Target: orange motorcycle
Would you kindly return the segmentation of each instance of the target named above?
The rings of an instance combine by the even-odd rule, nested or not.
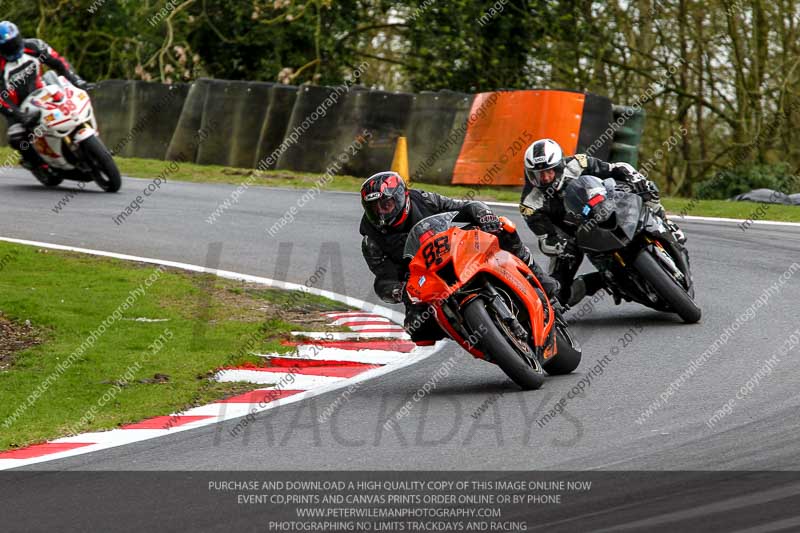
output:
[[[580,364],[581,350],[560,314],[555,312],[539,281],[524,262],[511,253],[501,249],[498,236],[484,232],[471,224],[457,221],[457,213],[450,212],[427,217],[416,224],[409,233],[403,255],[409,261],[410,275],[406,286],[411,302],[429,304],[438,323],[449,336],[475,357],[497,364],[517,385],[526,390],[538,389],[543,384],[545,372],[552,375],[570,373]],[[516,231],[512,222],[501,216],[503,231]]]

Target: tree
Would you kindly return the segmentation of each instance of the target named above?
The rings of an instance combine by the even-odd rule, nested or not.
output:
[[[641,159],[653,161],[651,175],[669,192],[691,194],[697,183],[726,169],[751,166],[800,169],[800,146],[797,141],[800,122],[800,0],[707,0],[446,0],[39,0],[4,4],[5,17],[18,23],[25,35],[44,38],[71,61],[81,75],[93,81],[111,78],[136,79],[165,82],[190,81],[201,76],[301,84],[339,84],[365,60],[369,66],[361,81],[367,85],[392,90],[448,90],[471,92],[538,87],[589,91],[605,95],[620,105],[643,102],[647,116]]]

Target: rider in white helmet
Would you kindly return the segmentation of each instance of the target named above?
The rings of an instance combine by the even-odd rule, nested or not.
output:
[[[565,157],[559,144],[551,139],[540,139],[531,144],[526,151],[524,159],[526,180],[519,207],[524,220],[539,239],[539,247],[544,254],[552,257],[551,274],[561,285],[560,301],[574,306],[585,296],[593,294],[605,286],[602,275],[598,272],[583,275],[572,281],[584,257],[573,241],[577,226],[567,223],[563,195],[563,191],[567,182],[582,175],[590,175],[603,179],[612,178],[623,188],[640,195],[657,215],[661,217],[682,245],[686,239],[682,232],[675,224],[668,220],[660,199],[658,187],[639,173],[627,162],[611,163],[583,154]]]

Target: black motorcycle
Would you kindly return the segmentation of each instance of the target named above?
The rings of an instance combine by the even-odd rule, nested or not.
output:
[[[592,176],[582,176],[570,183],[565,190],[565,206],[571,221],[577,225],[576,245],[604,277],[608,288],[618,304],[621,300],[634,301],[657,310],[677,313],[685,323],[695,323],[701,319],[701,310],[694,301],[694,289],[687,250],[676,239],[660,218],[645,203],[640,196],[620,189],[612,178],[604,181]]]

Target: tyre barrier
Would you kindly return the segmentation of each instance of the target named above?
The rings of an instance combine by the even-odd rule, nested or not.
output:
[[[101,82],[92,94],[102,138],[111,151],[118,156],[173,160],[246,168],[272,169],[323,173],[335,161],[346,161],[337,172],[363,177],[390,167],[397,138],[404,135],[408,142],[410,182],[488,186],[520,186],[523,182],[522,170],[524,149],[535,139],[549,136],[559,142],[567,155],[582,151],[599,158],[636,163],[644,124],[643,110],[612,105],[608,98],[587,93],[548,90],[500,91],[474,95],[449,91],[410,93],[388,92],[347,85],[333,87],[285,85],[265,82],[232,81],[201,78],[190,84],[164,84],[140,81],[110,80]],[[370,131],[369,141],[355,153],[351,153],[354,140],[363,137],[363,131]],[[202,144],[195,141],[201,130],[207,136]],[[5,128],[0,127],[0,140],[5,140]]]

